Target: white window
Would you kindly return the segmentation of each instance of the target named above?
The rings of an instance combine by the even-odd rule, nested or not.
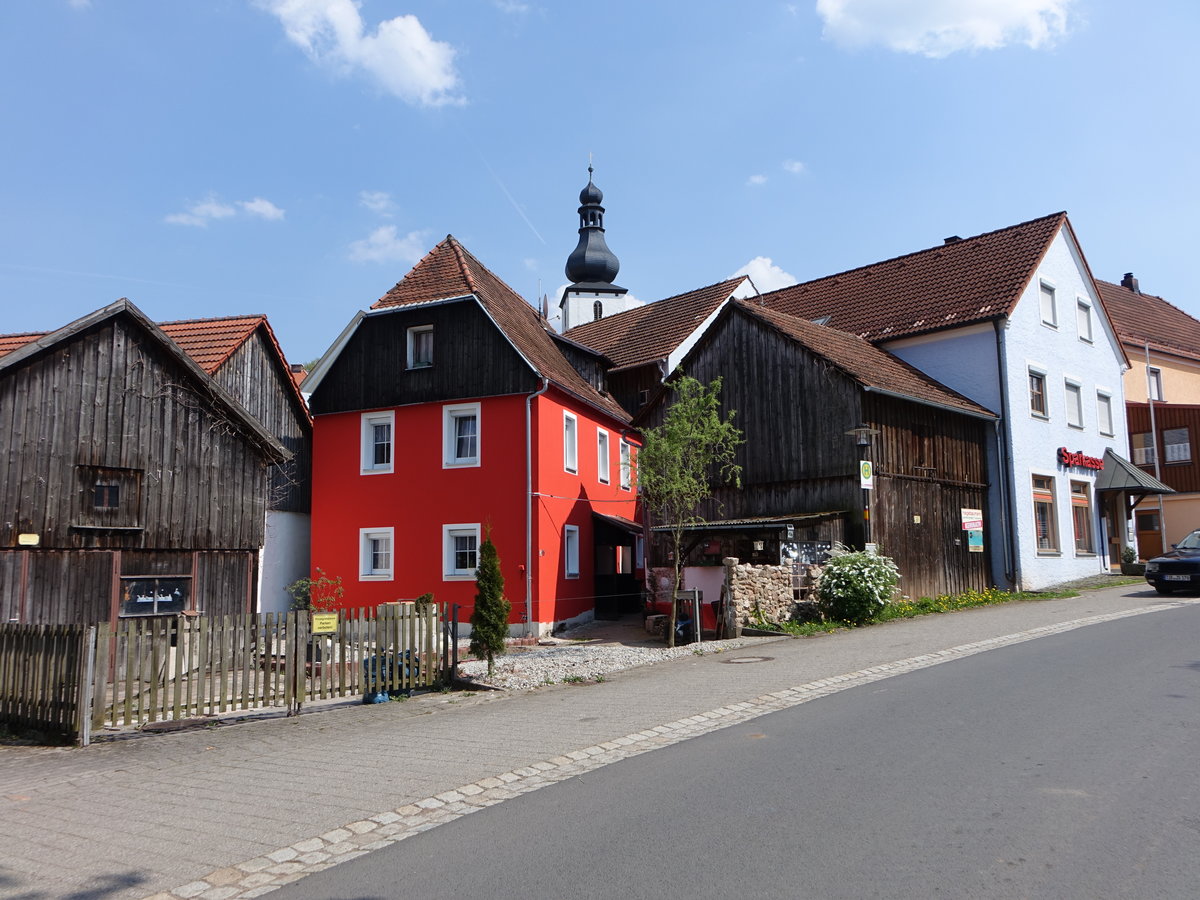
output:
[[[443,526],[443,534],[444,580],[469,580],[475,578],[478,567],[478,555],[480,528],[478,523],[471,524],[455,524]]]
[[[1032,495],[1035,518],[1036,545],[1038,553],[1058,553],[1059,547],[1055,507],[1054,482],[1053,477],[1034,475],[1032,479]]]
[[[579,530],[577,526],[565,525],[563,532],[563,543],[564,573],[567,578],[579,578]]]
[[[1164,463],[1175,463],[1190,462],[1190,443],[1188,427],[1163,429]]]
[[[1052,326],[1057,327],[1057,315],[1055,297],[1055,288],[1044,281],[1040,283],[1040,296],[1041,318],[1043,323]]]
[[[572,473],[578,473],[577,417],[570,413],[564,411],[563,446],[565,471]]]
[[[394,528],[360,528],[360,580],[393,580],[393,550]]]
[[[407,365],[408,369],[430,367],[433,362],[433,325],[411,327],[407,331]]]
[[[622,439],[620,446],[620,486],[622,490],[630,491],[632,487],[632,449],[630,444]]]
[[[480,427],[481,411],[479,403],[443,406],[443,421],[444,467],[468,467],[480,465]]]
[[[1083,410],[1081,386],[1071,382],[1065,382],[1065,390],[1067,423],[1070,427],[1083,428]]]
[[[1110,436],[1114,434],[1112,411],[1112,401],[1110,396],[1102,393],[1097,393],[1097,403],[1098,425],[1101,433]]]
[[[1147,367],[1147,386],[1149,399],[1158,402],[1163,401],[1163,390],[1161,372],[1159,368]]]
[[[1093,341],[1091,312],[1091,305],[1082,299],[1077,299],[1077,327],[1080,340],[1090,343]]]
[[[361,471],[364,475],[393,472],[393,450],[394,412],[364,413],[361,419]]]
[[[598,479],[601,484],[610,484],[610,468],[609,435],[607,431],[603,429],[597,429],[597,457]]]
[[[1093,535],[1090,496],[1090,489],[1087,482],[1077,481],[1070,481],[1071,491],[1072,516],[1076,554],[1093,554],[1095,550],[1093,540]]]
[[[1031,369],[1028,372],[1030,396],[1030,409],[1032,414],[1039,417],[1048,417],[1048,408],[1046,394],[1045,374]]]

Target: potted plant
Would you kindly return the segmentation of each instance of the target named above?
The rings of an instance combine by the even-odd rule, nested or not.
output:
[[[1123,575],[1144,575],[1145,571],[1145,564],[1137,562],[1137,552],[1133,546],[1127,545],[1122,549],[1120,569]]]

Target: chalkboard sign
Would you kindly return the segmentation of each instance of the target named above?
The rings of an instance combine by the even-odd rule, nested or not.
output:
[[[187,609],[190,594],[191,576],[127,576],[121,578],[122,590],[120,616],[139,616],[177,614]]]
[[[831,541],[801,541],[799,542],[789,542],[781,544],[781,564],[804,565],[820,565],[827,559],[832,548]]]

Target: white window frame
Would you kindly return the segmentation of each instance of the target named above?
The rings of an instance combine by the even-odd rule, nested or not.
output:
[[[394,471],[396,442],[395,427],[395,411],[379,411],[361,414],[361,428],[360,473],[366,475],[390,473]],[[379,425],[388,425],[390,437],[388,448],[388,461],[384,463],[375,463],[375,428]]]
[[[1079,340],[1090,344],[1093,343],[1092,305],[1083,297],[1077,297],[1077,304],[1076,308],[1077,316],[1077,327]]]
[[[443,468],[460,468],[477,467],[481,466],[482,448],[482,420],[480,403],[469,403],[443,406]],[[457,420],[473,415],[475,419],[475,455],[471,457],[457,457]]]
[[[1075,556],[1096,556],[1095,531],[1093,524],[1093,511],[1091,484],[1087,481],[1071,480],[1070,484],[1072,531]],[[1076,496],[1086,498],[1086,504],[1076,504],[1075,500]],[[1081,520],[1077,515],[1080,510],[1084,510],[1084,515]],[[1083,527],[1082,533],[1080,529],[1081,523]]]
[[[611,474],[610,441],[608,431],[602,428],[597,428],[597,479],[602,484],[610,484]]]
[[[564,576],[569,579],[580,578],[580,571],[579,559],[580,555],[579,542],[579,527],[571,525],[565,525],[563,529],[563,548]]]
[[[574,414],[564,411],[563,418],[563,461],[564,471],[573,474],[578,474],[578,419]]]
[[[1146,366],[1147,382],[1147,392],[1149,400],[1159,402],[1163,402],[1163,394],[1162,373],[1160,368],[1150,366]]]
[[[1055,329],[1058,327],[1056,290],[1054,284],[1040,278],[1039,283],[1039,305],[1042,324]]]
[[[373,527],[371,528],[361,528],[359,534],[359,581],[390,581],[394,579],[395,563],[394,527]],[[387,540],[388,567],[376,569],[374,565],[375,541],[380,539]]]
[[[1190,429],[1184,425],[1180,427],[1168,428],[1162,428],[1163,464],[1175,464],[1190,463],[1192,459],[1190,444]],[[1169,440],[1169,437],[1176,437],[1182,433],[1184,441],[1174,440]]]
[[[1057,512],[1057,478],[1051,475],[1034,472],[1031,479],[1032,497],[1034,516],[1034,532],[1036,554],[1044,556],[1061,556],[1061,537],[1059,532]],[[1047,503],[1050,512],[1047,533],[1051,546],[1044,548],[1038,545],[1037,528],[1037,510],[1040,503]],[[1046,501],[1037,499],[1038,488],[1032,481],[1038,479],[1048,479],[1050,500]]]
[[[1134,464],[1140,466],[1155,466],[1157,447],[1153,432],[1136,432],[1129,435],[1131,452]],[[1148,439],[1148,446],[1146,442],[1141,446],[1137,446],[1138,438]]]
[[[427,334],[433,335],[434,325],[423,325],[408,328],[406,335],[406,364],[408,369],[417,369],[433,367],[433,359],[432,336],[431,338],[430,357],[428,361],[417,361],[415,353],[418,335]]]
[[[1064,395],[1067,426],[1078,429],[1084,429],[1084,413],[1082,395],[1082,386],[1077,382],[1070,380],[1064,380]]]
[[[621,490],[628,491],[632,491],[632,445],[623,439],[620,444],[620,486]]]
[[[443,581],[470,581],[475,579],[478,566],[480,543],[480,523],[459,523],[443,525]],[[456,566],[456,557],[455,538],[469,536],[475,539],[475,567],[464,569]]]
[[[1030,365],[1027,370],[1030,410],[1031,416],[1041,419],[1049,419],[1049,403],[1046,372]],[[1034,407],[1034,401],[1033,380],[1036,376],[1041,382],[1041,393],[1042,407],[1040,411]]]
[[[1107,436],[1112,436],[1115,434],[1114,429],[1112,407],[1112,396],[1103,392],[1097,392],[1097,407],[1098,427],[1101,434]]]

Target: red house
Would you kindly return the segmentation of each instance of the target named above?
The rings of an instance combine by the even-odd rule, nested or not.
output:
[[[544,632],[561,623],[618,612],[636,592],[635,458],[638,438],[629,431],[629,414],[603,389],[606,358],[551,331],[534,309],[448,235],[369,311],[353,319],[305,382],[314,418],[312,564],[329,576],[341,576],[346,607],[368,607],[433,591],[437,600],[460,604],[465,622],[473,605],[478,546],[488,533],[498,549],[515,632]]]

